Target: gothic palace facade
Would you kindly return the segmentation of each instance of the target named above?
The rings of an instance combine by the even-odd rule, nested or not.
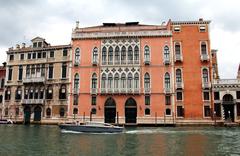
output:
[[[225,80],[219,80],[217,64],[217,51],[210,48],[209,27],[210,22],[199,18],[199,21],[169,21],[160,25],[142,25],[137,22],[117,23],[105,23],[99,26],[80,28],[78,21],[72,33],[71,45],[52,46],[40,37],[34,38],[30,47],[16,45],[16,49],[10,48],[7,52],[7,60],[4,99],[1,109],[3,117],[10,118],[20,122],[55,123],[62,121],[76,121],[84,122],[89,120],[117,124],[183,124],[196,123],[211,124],[215,121],[220,122],[227,120],[238,122],[240,118],[240,83],[238,78],[227,83],[235,82],[232,86],[225,84]]]

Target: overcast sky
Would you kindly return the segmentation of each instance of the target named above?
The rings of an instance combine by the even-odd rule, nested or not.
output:
[[[51,43],[52,45],[61,44],[69,44],[71,39],[71,32],[75,25],[75,21],[79,20],[81,27],[99,25],[105,22],[115,22],[138,21],[144,24],[160,24],[164,21],[168,22],[168,19],[177,20],[197,20],[201,18],[212,21],[210,25],[211,49],[218,49],[218,61],[220,76],[222,78],[235,78],[237,74],[237,69],[240,62],[240,8],[240,0],[146,0],[148,1],[140,0],[0,0],[0,50],[1,54],[0,61],[2,62],[6,60],[6,50],[10,47],[25,42],[28,44],[31,39],[37,36],[45,38],[47,42]]]

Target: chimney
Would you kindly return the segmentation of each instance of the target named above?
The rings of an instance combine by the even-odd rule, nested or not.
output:
[[[6,62],[1,63],[3,64],[3,67],[6,67]]]
[[[27,44],[23,43],[22,44],[22,48],[25,48],[25,45]]]
[[[76,29],[80,28],[79,27],[79,21],[76,21]]]
[[[20,47],[20,45],[18,44],[16,44],[16,49],[19,49]]]

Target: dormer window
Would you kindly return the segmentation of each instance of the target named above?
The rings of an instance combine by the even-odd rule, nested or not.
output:
[[[38,42],[38,47],[42,47],[42,42]]]

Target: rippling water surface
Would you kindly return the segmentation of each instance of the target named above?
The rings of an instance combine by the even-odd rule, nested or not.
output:
[[[38,126],[30,125],[32,126],[16,125],[0,125],[0,156],[36,156],[59,156],[63,155],[76,156],[133,156],[149,156],[172,155],[188,155],[192,156],[205,155],[240,155],[240,128],[225,128],[203,127],[176,127],[168,128],[164,127],[158,128],[128,128],[123,134],[93,134],[79,133],[68,131],[62,131],[56,126]]]

